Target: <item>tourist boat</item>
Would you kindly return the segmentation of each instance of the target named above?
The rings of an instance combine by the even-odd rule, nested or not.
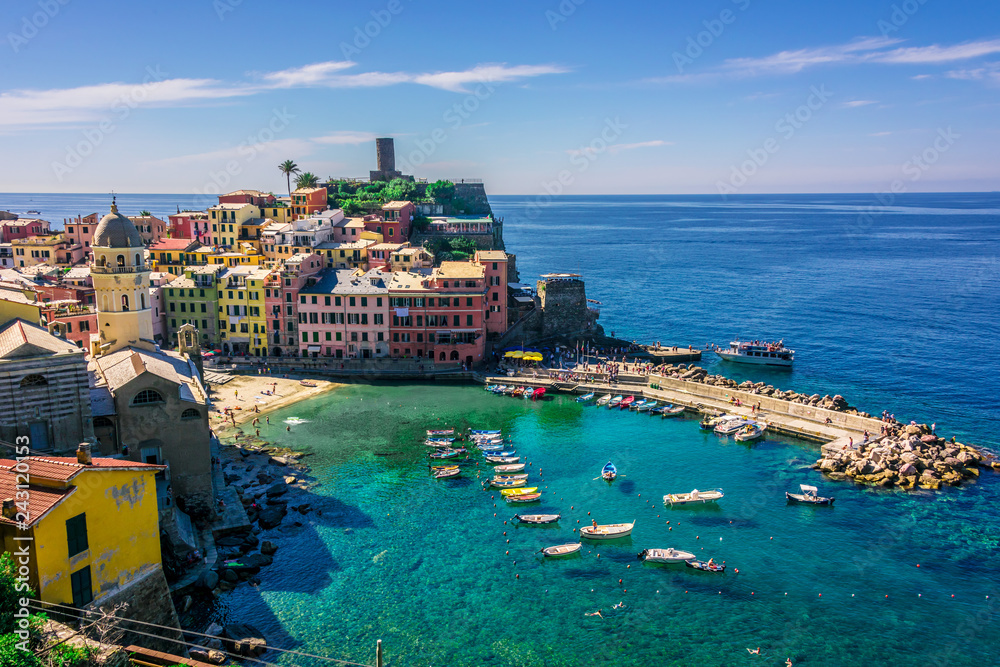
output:
[[[685,412],[686,408],[683,406],[673,406],[666,409],[659,413],[662,418],[666,418],[678,416]]]
[[[702,561],[694,559],[685,561],[685,563],[688,567],[702,571],[718,573],[724,573],[726,568],[724,564],[713,563],[710,565],[708,561]]]
[[[501,492],[502,495],[506,497],[526,495],[538,492],[538,487],[524,487],[522,488],[517,488],[503,489]]]
[[[669,506],[686,504],[714,502],[724,497],[723,490],[718,488],[705,491],[700,491],[696,489],[689,493],[669,494],[663,496],[664,504]]]
[[[546,393],[546,387],[539,387],[534,390],[532,396],[532,400],[539,400],[543,399]]]
[[[602,469],[601,477],[605,480],[610,482],[614,480],[617,476],[617,469],[610,460]]]
[[[558,521],[562,516],[558,514],[530,514],[523,515],[519,514],[515,514],[511,521],[515,521],[532,525],[538,525],[554,523]]]
[[[576,402],[582,403],[587,402],[594,399],[596,393],[590,392],[576,398]]]
[[[719,435],[726,435],[726,436],[734,434],[744,427],[748,423],[746,419],[739,418],[722,422],[714,428],[714,432]]]
[[[429,438],[436,436],[449,436],[454,435],[454,429],[432,430],[427,430],[426,434]]]
[[[479,435],[502,435],[502,431],[498,429],[496,430],[479,430],[469,429],[469,433],[474,436]]]
[[[459,475],[461,472],[460,468],[456,467],[455,468],[438,470],[433,473],[433,476],[437,479],[452,477]]]
[[[619,404],[619,409],[623,410],[629,408],[635,400],[635,396],[630,395],[623,399]]]
[[[299,382],[301,386],[310,387],[316,387],[317,385],[315,382],[306,380],[300,380],[300,382]]]
[[[767,427],[767,424],[762,422],[751,422],[748,423],[734,435],[734,440],[742,442],[753,441],[762,438]]]
[[[504,500],[509,503],[528,503],[540,501],[542,494],[537,492],[516,496],[505,496]]]
[[[638,553],[637,557],[645,562],[670,564],[683,562],[696,558],[693,553],[677,550],[671,547],[666,549],[646,549]]]
[[[485,460],[490,463],[499,464],[515,464],[519,462],[519,457],[512,456],[508,456],[486,455]]]
[[[581,527],[579,532],[581,537],[593,540],[611,540],[626,537],[630,535],[634,526],[635,520],[631,523],[606,524],[602,525]]]
[[[782,340],[776,343],[766,343],[762,344],[737,341],[732,341],[728,349],[717,347],[715,351],[722,359],[733,362],[791,368],[794,358],[794,351],[785,347]]]
[[[714,430],[715,427],[724,422],[732,420],[743,420],[743,418],[737,415],[722,414],[724,415],[709,415],[703,418],[700,423],[700,429],[709,431]]]
[[[458,449],[448,449],[432,452],[428,454],[428,458],[439,459],[448,459],[455,458],[467,452],[463,447]]]
[[[608,405],[608,409],[616,407],[621,403],[624,398],[622,395],[618,395],[609,400]]]
[[[524,478],[520,479],[508,478],[495,478],[488,480],[488,485],[498,488],[508,489],[512,489],[516,487],[525,487],[527,474]]]
[[[643,404],[636,408],[635,408],[637,412],[646,412],[651,410],[658,406],[658,402],[654,400],[646,400]]]
[[[817,487],[803,484],[800,487],[802,494],[785,493],[787,501],[792,502],[815,505],[833,505],[835,498],[831,497],[822,497],[817,495],[818,491]]]
[[[596,406],[602,406],[607,404],[612,398],[612,394],[607,394],[596,400]]]
[[[39,215],[41,214],[40,211],[36,210],[28,210],[27,209],[26,214]]]
[[[541,552],[546,557],[559,557],[571,555],[579,552],[582,547],[582,543],[576,543],[566,544],[548,547],[541,550]]]
[[[526,464],[522,463],[516,463],[518,464],[501,465],[495,466],[493,469],[495,474],[498,473],[502,474],[519,472],[524,470]]]

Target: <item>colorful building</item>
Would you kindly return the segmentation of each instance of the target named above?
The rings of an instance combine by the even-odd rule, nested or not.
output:
[[[168,216],[169,226],[169,237],[176,239],[187,239],[199,241],[203,243],[210,243],[211,234],[209,217],[208,213],[200,211],[184,211]]]
[[[291,193],[292,203],[292,213],[298,218],[308,217],[316,213],[326,210],[328,206],[327,187],[318,186],[320,187],[302,188],[297,188]]]
[[[338,269],[364,269],[371,268],[368,263],[369,259],[368,253],[370,248],[375,246],[377,242],[373,240],[365,239],[348,243],[333,243],[329,242],[318,244],[315,248],[315,252],[323,257],[327,268]]]
[[[382,215],[373,220],[365,219],[365,226],[366,230],[382,234],[384,239],[388,242],[404,242],[409,239],[412,221],[416,210],[415,205],[408,201],[391,201],[382,206]]]
[[[136,227],[144,241],[148,245],[159,241],[167,236],[167,223],[154,216],[151,215],[147,216],[128,216]]]
[[[206,255],[212,252],[211,248],[203,246],[200,242],[187,238],[182,237],[178,238],[165,238],[149,246],[149,256],[151,265],[159,271],[168,272],[174,275],[181,275],[185,266],[208,263],[204,260],[200,261],[202,255]]]
[[[265,282],[265,310],[269,319],[270,352],[271,356],[297,356],[299,348],[299,291],[308,284],[315,281],[315,276],[323,269],[323,259],[315,253],[303,253],[294,255],[284,261],[269,274]]]
[[[64,220],[64,227],[66,235],[74,243],[82,246],[89,258],[90,252],[89,250],[94,232],[98,224],[99,220],[97,213],[93,213],[86,216],[78,216],[75,218],[69,218]]]
[[[500,336],[508,329],[508,291],[507,287],[508,263],[507,253],[500,250],[480,250],[475,253],[474,261],[484,267],[487,289],[486,297],[487,307],[485,314],[485,323],[487,335]]]
[[[374,358],[387,356],[389,351],[388,304],[388,291],[385,275],[379,270],[370,271],[341,269],[335,270],[326,269],[314,284],[299,291],[299,327],[300,335],[299,354],[305,357]]]
[[[218,196],[218,202],[221,204],[240,204],[247,203],[256,206],[261,209],[275,206],[277,200],[273,194],[254,190],[239,190]]]
[[[15,220],[4,220],[0,221],[0,242],[9,243],[16,239],[22,239],[34,236],[50,234],[50,223],[44,220],[31,218],[24,218]]]
[[[83,247],[62,233],[39,235],[23,238],[18,238],[11,241],[16,267],[26,267],[42,264],[65,266],[72,266],[85,260],[86,254]]]
[[[265,283],[270,271],[256,266],[242,266],[234,268],[227,268],[220,276],[217,292],[218,296],[218,313],[221,348],[225,354],[263,356],[268,355],[267,322],[265,295]]]
[[[184,324],[191,324],[200,330],[200,346],[214,348],[221,343],[218,327],[219,298],[218,293],[221,275],[226,271],[226,266],[219,264],[211,264],[204,266],[190,266],[185,268],[182,275],[159,289],[164,296],[165,324],[164,340],[172,347],[177,345],[177,332]]]
[[[261,217],[260,209],[255,205],[247,203],[236,203],[234,204],[218,204],[207,209],[211,225],[210,241],[213,245],[229,247],[235,247],[239,239],[241,226],[245,221]]]

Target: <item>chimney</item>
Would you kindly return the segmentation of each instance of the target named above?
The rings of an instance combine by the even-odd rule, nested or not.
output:
[[[2,516],[7,519],[16,521],[17,509],[14,498],[5,498],[2,503]]]
[[[77,452],[77,457],[78,463],[85,465],[92,465],[91,446],[89,443],[84,442],[79,444]]]

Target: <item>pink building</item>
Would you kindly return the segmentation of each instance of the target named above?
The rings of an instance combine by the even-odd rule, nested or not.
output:
[[[301,289],[316,282],[316,277],[323,267],[323,259],[317,253],[298,253],[281,262],[268,276],[265,282],[265,311],[268,322],[267,332],[270,337],[270,355],[275,356],[297,356],[299,352],[299,293]]]
[[[223,204],[238,204],[249,203],[261,208],[268,206],[274,206],[276,202],[276,197],[272,194],[254,190],[239,190],[218,196],[218,203]]]
[[[319,275],[316,283],[301,290],[299,294],[299,308],[300,352],[301,356],[361,359],[384,357],[389,355],[389,301],[386,274],[379,270],[328,269]]]
[[[361,218],[343,218],[333,223],[331,241],[337,243],[349,243],[358,241],[361,237],[361,232],[365,231],[366,227],[365,221]]]
[[[484,267],[487,289],[486,297],[487,307],[485,314],[486,331],[488,335],[497,336],[502,335],[508,328],[507,300],[508,296],[507,281],[507,256],[505,252],[497,250],[487,251],[480,250],[475,253],[474,261]]]
[[[387,267],[391,265],[392,254],[405,246],[405,244],[399,243],[378,243],[368,247],[368,269]]]
[[[162,344],[168,342],[166,322],[166,309],[163,286],[175,278],[172,274],[164,272],[150,272],[150,299],[153,324],[153,338],[155,342]]]
[[[50,222],[39,219],[27,219],[9,220],[0,221],[0,242],[9,243],[16,239],[22,239],[50,233]]]
[[[413,217],[416,209],[412,202],[392,201],[382,206],[382,214],[378,216],[368,216],[364,217],[365,230],[383,235],[383,241],[390,243],[405,242],[409,239]]]
[[[129,220],[132,221],[146,245],[149,245],[157,242],[166,236],[166,222],[154,216],[129,216]]]
[[[195,211],[186,211],[168,216],[169,224],[169,234],[171,238],[197,240],[203,243],[209,243],[210,239],[209,218],[207,212]]]
[[[49,306],[42,308],[41,313],[47,323],[59,323],[60,327],[65,334],[65,338],[83,349],[88,347],[91,334],[98,332],[97,311],[95,306],[83,305],[71,300],[72,301],[52,301]]]
[[[83,247],[87,257],[91,258],[90,244],[95,230],[100,219],[97,213],[93,213],[86,216],[78,216],[75,218],[69,218],[64,220],[65,233],[67,237],[77,244]]]

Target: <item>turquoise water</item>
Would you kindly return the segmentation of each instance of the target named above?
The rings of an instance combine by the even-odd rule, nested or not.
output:
[[[237,618],[256,624],[276,646],[369,663],[379,637],[392,665],[576,665],[584,663],[634,665],[777,665],[790,656],[796,665],[995,664],[1000,632],[996,623],[999,559],[996,549],[996,477],[936,495],[867,489],[827,481],[806,466],[816,459],[815,444],[766,440],[751,447],[701,432],[695,419],[670,420],[582,405],[565,396],[538,403],[490,395],[477,386],[351,386],[278,412],[268,437],[315,453],[308,461],[318,482],[310,502],[323,513],[260,535],[281,544],[273,565],[263,571],[260,588],[241,587],[219,601],[218,619]],[[531,481],[545,490],[544,503],[511,507],[481,489],[472,472],[454,480],[434,480],[427,474],[423,430],[445,426],[503,428],[530,463]],[[584,548],[581,557],[544,561],[536,552],[542,547],[577,540],[573,528],[593,518],[602,523],[638,521],[631,538]],[[723,575],[696,572],[682,566],[644,566],[635,557],[642,548],[672,546],[727,562],[731,570]],[[716,486],[727,492],[717,507],[665,509],[662,494]],[[832,509],[789,506],[782,493],[811,482],[838,499]],[[561,512],[563,519],[554,527],[515,527],[503,523],[517,511]],[[610,457],[621,474],[612,485],[595,478]],[[282,420],[294,416],[308,421],[285,433]],[[764,657],[750,656],[745,649],[761,646]],[[282,664],[311,664],[295,656]],[[600,608],[605,618],[585,616]]]

